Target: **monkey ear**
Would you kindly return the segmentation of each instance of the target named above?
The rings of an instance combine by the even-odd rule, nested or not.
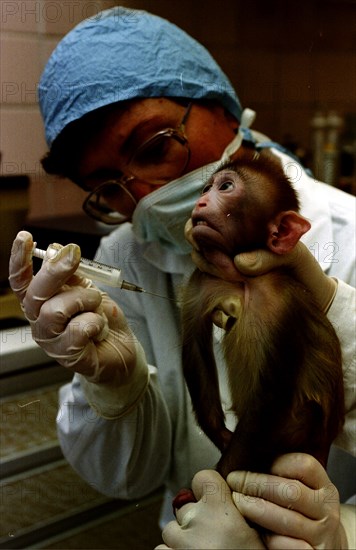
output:
[[[285,254],[292,250],[303,234],[307,232],[312,227],[309,221],[298,213],[294,211],[286,211],[279,214],[276,219],[268,224],[268,232],[269,230],[267,245],[270,250],[278,254]]]

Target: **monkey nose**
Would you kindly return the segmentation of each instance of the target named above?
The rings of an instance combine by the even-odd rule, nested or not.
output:
[[[207,195],[202,195],[197,199],[196,203],[196,207],[204,207],[206,206],[208,201],[207,199]]]

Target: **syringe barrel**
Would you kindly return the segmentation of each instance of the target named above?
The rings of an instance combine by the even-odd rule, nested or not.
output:
[[[80,263],[76,272],[77,274],[108,286],[118,287],[121,288],[123,281],[120,269],[97,262],[93,260],[89,260],[82,257]],[[44,259],[46,254],[45,250],[34,248],[33,253],[34,256],[39,258]]]
[[[114,287],[121,287],[122,281],[121,270],[113,267],[104,265],[84,259],[82,258],[76,273],[83,276],[106,285]]]

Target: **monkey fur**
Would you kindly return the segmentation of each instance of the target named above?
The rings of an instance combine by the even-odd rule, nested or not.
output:
[[[325,468],[331,443],[341,430],[344,420],[344,401],[342,363],[340,344],[334,329],[307,289],[295,279],[287,268],[278,268],[264,275],[253,277],[239,276],[237,280],[226,281],[195,270],[184,291],[182,315],[182,355],[183,371],[198,424],[222,453],[216,469],[225,478],[232,470],[248,470],[258,472],[269,472],[275,457],[290,452],[303,452],[313,455]],[[234,203],[228,198],[228,216],[233,216],[232,204],[240,211],[232,227],[241,232],[242,238],[227,252],[232,257],[240,252],[262,248],[268,248],[280,254],[289,251],[300,238],[300,233],[289,240],[294,230],[286,228],[276,229],[274,222],[283,210],[293,214],[299,210],[298,200],[276,157],[266,151],[256,154],[248,150],[241,151],[236,161],[228,166],[228,170],[237,170],[238,196]],[[213,323],[221,313],[221,304],[225,304],[223,347],[233,411],[238,419],[235,431],[231,432],[225,425],[225,417],[221,403],[218,378],[213,348]],[[214,238],[205,238],[210,229],[205,221],[195,225],[200,250],[214,253]],[[254,236],[244,234],[250,218],[254,218]],[[279,234],[288,244],[273,245]],[[261,215],[264,219],[260,223],[256,217]],[[246,207],[252,200],[253,207]],[[219,177],[219,171],[212,179]],[[199,239],[199,230],[203,236]]]

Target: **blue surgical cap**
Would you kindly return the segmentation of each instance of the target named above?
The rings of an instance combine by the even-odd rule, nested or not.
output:
[[[240,121],[241,106],[229,80],[205,48],[179,28],[168,21],[144,11],[115,7],[83,21],[64,37],[53,52],[44,70],[39,86],[39,102],[45,126],[47,142],[49,146],[69,123],[98,108],[120,101],[138,98],[164,97],[217,100]]]

